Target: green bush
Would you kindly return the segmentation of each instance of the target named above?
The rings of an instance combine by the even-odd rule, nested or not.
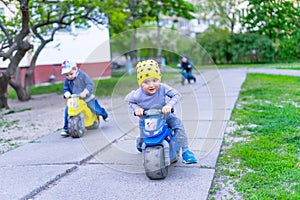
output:
[[[228,30],[226,29],[222,29],[218,27],[214,26],[210,26],[206,31],[201,34],[197,36],[197,41],[208,53],[211,57],[214,62],[214,63],[219,64],[229,63],[231,59],[232,55],[228,52],[228,47],[230,43],[230,34]]]
[[[277,59],[281,61],[293,61],[300,60],[300,46],[299,48],[300,40],[300,33],[296,33],[291,36],[292,37],[282,39],[280,42],[277,52]]]
[[[197,36],[197,40],[208,53],[216,64],[237,64],[260,63],[269,63],[274,61],[275,49],[272,42],[268,37],[255,33],[243,33],[231,34],[228,30],[213,26],[211,26],[205,31]]]
[[[268,37],[254,33],[241,33],[239,34],[235,34],[231,36],[231,42],[230,46],[228,50],[232,57],[231,63],[263,63],[272,62],[274,58],[275,53],[275,49],[273,46],[272,42]]]

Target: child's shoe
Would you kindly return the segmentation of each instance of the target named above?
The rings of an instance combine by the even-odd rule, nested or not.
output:
[[[197,160],[194,155],[193,152],[192,152],[189,150],[185,150],[182,154],[183,162],[187,164],[190,164],[197,163]]]
[[[142,147],[143,141],[139,136],[136,140],[136,147],[139,152],[142,152]]]
[[[64,130],[59,134],[63,137],[68,137],[69,135],[68,131]]]
[[[107,118],[102,117],[105,122],[109,122],[109,117],[105,117]]]

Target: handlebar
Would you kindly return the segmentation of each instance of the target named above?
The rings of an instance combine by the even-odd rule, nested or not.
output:
[[[150,109],[148,110],[144,110],[143,112],[143,116],[154,115],[160,115],[165,113],[162,113],[162,109]],[[171,108],[171,113],[174,113],[174,108]],[[136,116],[135,112],[134,111],[134,116]]]
[[[71,94],[70,98],[80,98],[79,94]]]

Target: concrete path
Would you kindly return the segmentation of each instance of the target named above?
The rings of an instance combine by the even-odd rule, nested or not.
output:
[[[0,200],[23,199],[60,200],[73,199],[127,199],[191,199],[199,200],[206,199],[214,176],[215,167],[226,126],[239,94],[240,89],[246,75],[246,70],[242,69],[229,70],[214,70],[204,71],[197,76],[197,83],[183,86],[179,84],[173,85],[184,96],[181,102],[175,109],[176,115],[182,119],[188,135],[191,149],[196,153],[199,163],[192,165],[182,164],[181,160],[169,168],[169,176],[165,180],[153,181],[148,179],[144,173],[141,154],[135,148],[135,139],[139,132],[137,126],[137,120],[128,109],[127,104],[121,99],[112,97],[110,114],[111,122],[103,123],[99,129],[90,131],[81,139],[61,138],[57,132],[42,138],[37,141],[0,155]]]

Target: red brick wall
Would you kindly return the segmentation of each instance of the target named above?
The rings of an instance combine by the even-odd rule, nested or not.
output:
[[[60,64],[56,64],[58,65],[37,65],[35,68],[33,75],[33,80],[34,84],[50,83],[49,82],[49,77],[52,75],[56,76],[55,81],[57,81],[55,82],[64,80],[64,76],[60,75],[60,72],[61,68]]]
[[[61,74],[61,64],[53,64],[51,65],[37,65],[35,68],[32,79],[32,84],[35,85],[46,83],[49,83],[49,79],[51,75],[55,75],[55,82],[61,82],[65,80],[65,76]],[[97,79],[111,77],[111,71],[110,62],[104,62],[100,63],[81,63],[77,64],[78,67],[84,71],[93,79]],[[28,69],[28,67],[21,67],[20,70],[22,85],[24,82],[25,73],[26,73]],[[0,71],[5,71],[6,69],[1,67]]]
[[[49,83],[49,79],[51,75],[55,75],[55,82],[61,82],[65,80],[65,76],[61,74],[61,65],[59,64],[56,64],[52,65],[37,65],[35,68],[33,76],[33,84],[36,85],[45,83]],[[78,67],[84,71],[93,79],[98,79],[106,77],[111,77],[111,73],[110,62],[104,62],[102,63],[91,63],[77,64]],[[26,73],[27,69],[28,68],[24,67],[22,68],[21,69],[21,73],[22,81],[23,83],[24,74]]]
[[[88,74],[91,78],[96,79],[98,79],[102,77],[111,77],[111,71],[110,62],[105,62],[101,63],[88,63],[78,64],[77,66]]]

